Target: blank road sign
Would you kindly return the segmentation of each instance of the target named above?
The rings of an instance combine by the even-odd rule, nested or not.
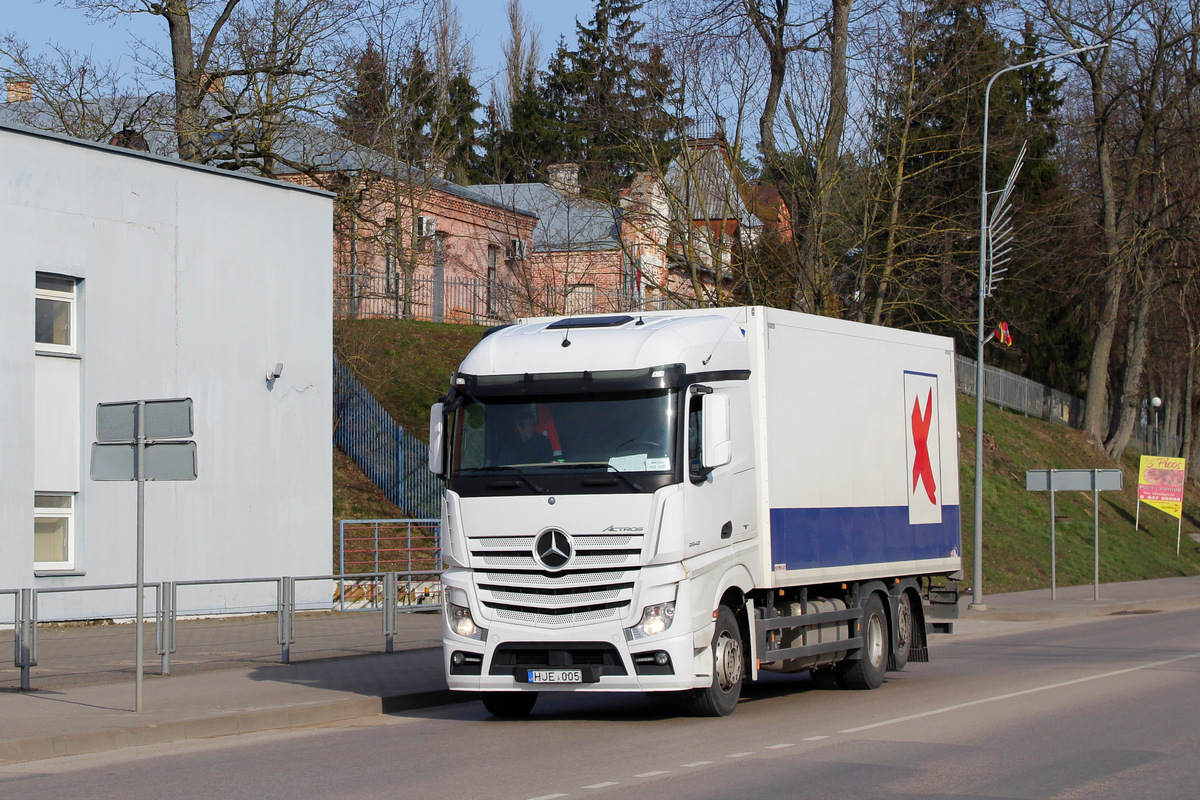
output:
[[[1053,473],[1053,491],[1120,491],[1123,487],[1123,472],[1118,469],[1055,469]],[[1028,470],[1026,474],[1027,484],[1027,491],[1050,491],[1050,470]],[[1095,483],[1092,482],[1095,474]]]
[[[193,402],[191,398],[145,400],[145,438],[150,439],[181,439],[193,436]],[[97,420],[96,437],[99,442],[121,442],[134,440],[137,436],[136,417],[137,401],[130,402],[100,403],[97,407]]]
[[[145,479],[155,481],[184,481],[197,479],[196,446],[194,441],[179,442],[158,442],[145,445]],[[92,448],[91,479],[101,481],[106,480],[125,481],[137,479],[136,444],[126,443],[94,443]]]

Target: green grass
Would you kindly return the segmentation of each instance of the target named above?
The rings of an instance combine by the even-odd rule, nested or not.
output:
[[[1050,587],[1050,514],[1048,493],[1025,491],[1025,470],[1033,469],[1113,468],[1118,467],[1089,445],[1083,433],[1055,423],[1032,419],[987,404],[984,421],[983,590],[985,594]],[[1176,556],[1178,520],[1143,503],[1138,530],[1134,529],[1139,455],[1128,450],[1120,465],[1125,475],[1123,492],[1100,492],[1100,579],[1102,583],[1200,574],[1200,551],[1187,534],[1200,526],[1195,504],[1200,497],[1190,483],[1185,500],[1180,555]],[[1089,492],[1056,492],[1057,585],[1062,586],[1091,584],[1094,570],[1094,530],[1093,495]],[[963,396],[959,400],[960,459],[965,585],[973,580],[975,422],[975,399]]]
[[[985,594],[1050,587],[1049,495],[1025,491],[1026,469],[1109,468],[1116,466],[1088,444],[1082,432],[989,406],[985,409],[984,466],[983,569]],[[361,320],[335,323],[335,343],[339,353],[402,426],[411,433],[425,440],[429,406],[448,389],[450,375],[483,334],[482,327],[409,321]],[[1185,501],[1181,555],[1175,556],[1177,519],[1143,504],[1139,530],[1134,530],[1138,465],[1138,455],[1128,451],[1123,461],[1124,491],[1100,493],[1100,581],[1109,582],[1200,574],[1200,551],[1187,534],[1200,528],[1197,505],[1200,495],[1190,483]],[[1056,514],[1066,518],[1056,525],[1058,586],[1090,584],[1093,574],[1093,495],[1061,492],[1056,493]],[[343,454],[334,452],[334,531],[339,519],[395,518],[401,515]],[[975,414],[974,398],[959,398],[960,464],[965,582],[968,587],[972,581]]]
[[[430,406],[449,389],[450,375],[483,335],[485,328],[476,326],[395,320],[337,320],[334,327],[335,347],[340,358],[354,369],[359,378],[405,430],[426,441]],[[334,534],[341,519],[386,519],[403,517],[402,512],[338,449],[334,447]]]

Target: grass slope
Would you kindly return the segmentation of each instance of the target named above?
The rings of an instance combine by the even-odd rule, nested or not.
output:
[[[429,407],[448,390],[450,377],[468,351],[480,340],[486,328],[465,325],[391,320],[337,320],[334,327],[335,346],[340,358],[354,369],[359,378],[405,430],[423,440],[427,439]],[[334,447],[334,535],[341,519],[391,519],[404,516],[344,453]]]
[[[1048,494],[1025,492],[1026,469],[1072,468],[1111,468],[1115,466],[1088,445],[1082,433],[1057,424],[1032,419],[987,405],[984,424],[984,594],[1049,587],[1050,579]],[[481,327],[408,321],[360,320],[335,323],[335,342],[340,355],[406,430],[425,439],[429,406],[448,389],[450,375],[485,331]],[[1177,520],[1143,504],[1139,529],[1134,530],[1138,468],[1138,455],[1129,451],[1123,461],[1125,491],[1100,493],[1100,580],[1108,582],[1200,574],[1200,547],[1186,535],[1200,528],[1199,493],[1190,485],[1185,502],[1181,554],[1175,555]],[[1093,581],[1093,510],[1091,493],[1056,493],[1058,586],[1081,585]],[[335,451],[334,480],[334,534],[339,519],[395,518],[401,514],[346,456]],[[961,396],[958,407],[965,585],[971,584],[973,559],[975,399]]]
[[[988,404],[985,408],[984,429],[983,594],[1050,587],[1050,515],[1048,494],[1025,491],[1026,469],[1110,469],[1118,466],[1089,446],[1083,433],[1057,424],[1029,418]],[[1190,483],[1185,497],[1180,556],[1176,556],[1178,520],[1144,504],[1135,530],[1139,454],[1127,450],[1120,466],[1125,474],[1123,492],[1100,492],[1100,579],[1102,583],[1200,574],[1200,547],[1187,535],[1200,527],[1197,505],[1200,495]],[[1057,579],[1058,586],[1091,584],[1094,571],[1094,530],[1093,495],[1089,492],[1055,492]],[[960,396],[958,407],[965,585],[973,580],[975,421],[975,398]]]

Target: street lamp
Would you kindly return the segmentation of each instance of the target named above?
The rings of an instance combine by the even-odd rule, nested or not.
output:
[[[984,357],[985,333],[984,312],[985,298],[988,290],[987,279],[987,235],[988,197],[986,185],[988,126],[990,103],[990,91],[996,79],[1008,72],[1084,52],[1109,47],[1107,43],[1075,49],[1006,67],[993,74],[986,85],[983,124],[983,139],[981,173],[979,273],[976,382],[976,399],[975,487],[974,500],[973,596],[970,608],[986,611],[982,590],[982,510],[984,383]]]
[[[1153,445],[1154,449],[1154,455],[1161,455],[1161,438],[1158,421],[1158,411],[1162,404],[1162,399],[1157,396],[1153,396],[1150,401],[1154,411],[1154,420],[1153,418],[1154,429],[1153,433],[1154,439]]]

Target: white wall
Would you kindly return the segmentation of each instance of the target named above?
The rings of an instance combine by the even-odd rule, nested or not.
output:
[[[124,151],[0,126],[0,589],[131,583],[135,575],[136,483],[90,481],[88,467],[98,402],[177,397],[193,397],[200,478],[192,482],[146,484],[146,580],[151,581],[326,574],[332,571],[331,521],[332,197],[285,184],[249,179]],[[80,278],[78,321],[81,360],[80,483],[77,507],[77,575],[33,576],[34,422],[34,281],[39,270]],[[42,598],[42,618],[55,614],[54,599],[97,616],[115,616],[132,608],[132,592]],[[228,589],[227,607],[273,602],[273,588],[250,585]],[[329,591],[327,586],[299,585],[300,601]],[[264,373],[280,361],[283,375],[268,389]],[[10,601],[0,595],[0,620],[11,619]],[[199,592],[181,590],[181,611]]]

